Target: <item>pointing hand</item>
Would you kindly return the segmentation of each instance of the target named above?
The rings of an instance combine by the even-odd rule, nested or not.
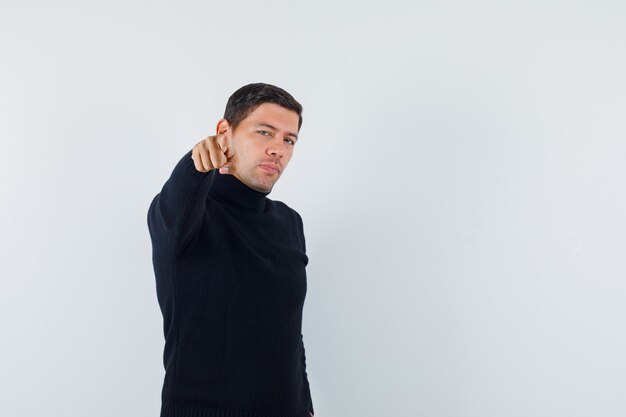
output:
[[[218,167],[221,174],[231,174],[235,173],[235,168],[232,162],[234,154],[231,143],[225,135],[212,135],[202,140],[195,145],[192,151],[192,157],[196,170],[203,172],[207,172]]]

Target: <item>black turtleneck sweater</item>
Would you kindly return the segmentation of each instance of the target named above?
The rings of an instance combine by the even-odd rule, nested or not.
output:
[[[160,417],[309,417],[313,410],[305,363],[305,352],[301,330],[303,306],[307,288],[305,267],[308,263],[302,221],[299,214],[282,202],[268,199],[266,193],[252,189],[231,174],[220,174],[216,168],[204,174],[196,170],[189,151],[178,163],[160,192],[153,199],[148,210],[147,221],[152,244],[152,254],[158,302],[162,313],[165,344],[163,356],[165,371]]]

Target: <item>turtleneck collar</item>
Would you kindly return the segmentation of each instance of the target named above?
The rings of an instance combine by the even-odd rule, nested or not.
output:
[[[266,209],[266,196],[271,192],[261,192],[251,188],[242,182],[232,174],[221,174],[218,169],[213,169],[211,184],[209,193],[218,199],[245,211],[261,213]]]

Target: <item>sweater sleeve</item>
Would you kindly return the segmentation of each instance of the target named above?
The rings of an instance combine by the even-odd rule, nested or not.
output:
[[[301,334],[302,346],[302,356],[301,360],[302,360],[304,382],[306,387],[306,391],[308,395],[309,407],[309,411],[313,414],[314,414],[314,410],[312,402],[312,400],[309,383],[308,380],[308,376],[306,370],[306,358],[304,345],[303,341],[303,337]]]
[[[305,384],[309,402],[309,411],[314,415],[314,411],[308,378],[308,375],[306,371],[306,357],[303,339],[303,335],[301,333],[302,353],[302,359],[301,357],[302,365],[304,382]],[[306,244],[305,240],[303,222],[301,217],[299,213],[294,210],[299,223],[302,248],[306,255]]]
[[[210,187],[211,171],[204,173],[197,170],[191,157],[193,150],[189,150],[182,158],[175,167],[159,193],[153,199],[148,210],[147,223],[153,243],[162,245],[176,254],[199,230],[203,214],[205,210],[206,198]]]

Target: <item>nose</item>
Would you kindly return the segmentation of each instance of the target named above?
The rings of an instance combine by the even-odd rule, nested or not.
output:
[[[272,140],[268,148],[268,152],[273,155],[278,157],[282,157],[284,153],[284,147],[286,146],[282,137],[280,137],[277,135],[275,139],[276,140]]]

